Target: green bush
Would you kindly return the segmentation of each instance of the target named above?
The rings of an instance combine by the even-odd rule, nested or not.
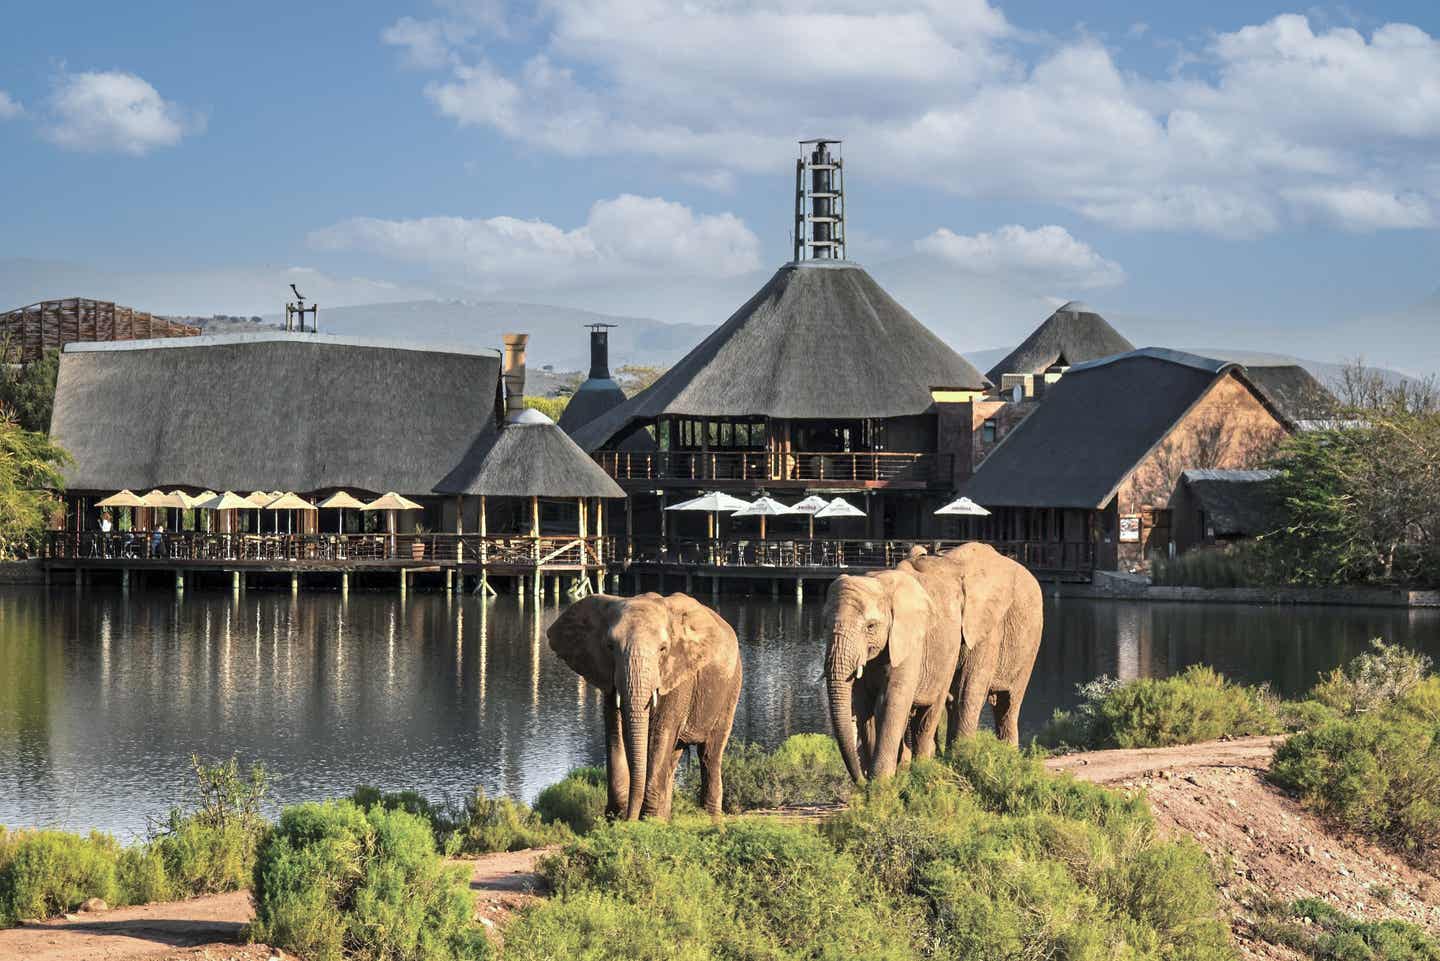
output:
[[[351,802],[362,809],[377,807],[387,811],[402,811],[425,820],[429,825],[440,849],[450,856],[474,856],[487,853],[520,850],[560,843],[570,837],[570,831],[562,824],[548,824],[524,804],[505,798],[489,798],[481,787],[476,787],[464,804],[432,803],[413,791],[384,794],[374,787],[360,786],[352,793]]]
[[[693,817],[667,825],[651,822],[608,824],[544,862],[541,869],[554,890],[554,898],[526,912],[506,932],[506,959],[708,959],[713,957],[771,959],[914,959],[917,914],[907,916],[874,897],[874,887],[812,827],[749,818],[721,826]]]
[[[473,919],[474,908],[465,869],[446,866],[436,849],[429,823],[417,815],[377,805],[365,810],[348,801],[306,804],[287,808],[261,847],[252,882],[256,914],[251,935],[313,961],[445,961],[488,957],[488,945]]]
[[[1236,544],[1223,548],[1206,548],[1193,550],[1173,558],[1154,556],[1151,561],[1151,582],[1156,585],[1165,586],[1211,588],[1231,588],[1256,587],[1272,580],[1257,559],[1250,544]]]
[[[1385,708],[1402,698],[1424,682],[1433,665],[1429,657],[1396,645],[1388,645],[1379,638],[1371,640],[1371,650],[1354,658],[1346,665],[1324,676],[1311,693],[1311,698],[1338,713],[1351,716]]]
[[[1074,712],[1057,711],[1037,739],[1045,746],[1086,749],[1156,747],[1193,743],[1222,737],[1279,733],[1284,728],[1275,703],[1265,690],[1235,685],[1208,667],[1196,664],[1177,676],[1160,679],[1141,679],[1121,684],[1105,677],[1079,688],[1083,703]]]
[[[1255,925],[1255,933],[1266,942],[1289,948],[1304,957],[1321,961],[1440,961],[1440,942],[1415,925],[1396,920],[1368,922],[1347,915],[1317,899],[1303,899],[1292,904],[1262,905],[1261,917]]]
[[[536,799],[535,812],[543,822],[564,824],[577,835],[587,835],[604,820],[608,796],[607,772],[604,767],[587,767],[573,769],[563,780],[544,789]]]
[[[891,897],[915,897],[925,908],[933,954],[949,958],[1230,958],[1233,954],[1206,856],[1195,843],[1158,841],[1146,802],[1045,771],[1038,762],[983,734],[958,744],[938,761],[917,761],[896,776],[871,785],[822,830],[855,859],[863,876],[877,879]]]
[[[791,736],[771,753],[755,743],[733,742],[727,746],[723,761],[723,809],[730,814],[796,804],[827,804],[842,801],[849,797],[852,784],[834,739],[827,735],[810,733]],[[676,791],[688,798],[698,798],[700,786],[699,764],[691,764],[684,769]]]
[[[1440,845],[1440,677],[1431,677],[1408,689],[1404,695],[1382,707],[1366,713],[1334,717],[1287,739],[1276,751],[1269,776],[1278,783],[1298,793],[1306,807],[1357,832],[1378,838],[1416,855]]]
[[[189,897],[244,888],[253,874],[256,850],[269,827],[260,810],[269,785],[264,769],[257,764],[242,774],[236,757],[210,766],[193,754],[191,760],[196,777],[196,797],[190,808],[174,807],[158,828],[152,830],[146,858],[126,870],[136,878],[135,902],[156,900],[159,889],[153,886],[145,861],[152,858],[160,862],[165,878],[164,897]]]
[[[41,830],[7,833],[0,829],[0,927],[12,926],[22,920],[47,918],[74,910],[90,898],[98,897],[113,905],[123,902],[116,872],[120,849],[114,838],[96,832],[86,837],[57,831]]]

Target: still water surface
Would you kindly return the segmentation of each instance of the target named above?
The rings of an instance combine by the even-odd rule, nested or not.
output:
[[[178,601],[170,594],[0,588],[0,824],[108,830],[130,838],[188,789],[190,754],[262,761],[273,775],[273,798],[282,803],[342,795],[362,783],[459,799],[474,785],[527,799],[575,765],[600,762],[603,745],[599,698],[549,651],[543,633],[560,609],[437,594],[350,594],[191,594]],[[1440,612],[1369,608],[1291,608],[1073,600],[1048,601],[1045,637],[1021,719],[1027,737],[1057,708],[1074,704],[1076,685],[1100,675],[1163,676],[1200,661],[1246,683],[1268,682],[1284,695],[1301,693],[1323,672],[1363,650],[1371,636],[1407,642],[1440,659]],[[829,730],[819,673],[822,660],[821,604],[725,597],[716,605],[739,634],[746,671],[735,736],[773,745],[792,733]]]

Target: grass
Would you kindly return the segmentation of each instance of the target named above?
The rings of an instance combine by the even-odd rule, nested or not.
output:
[[[1280,733],[1285,728],[1274,700],[1263,690],[1234,684],[1207,666],[1196,665],[1175,676],[1161,679],[1141,679],[1123,684],[1104,677],[1080,687],[1082,704],[1073,711],[1056,711],[1037,739],[1044,746],[1092,750],[1108,748],[1158,747],[1201,742],[1226,737]]]
[[[828,804],[846,800],[850,795],[852,784],[834,739],[828,735],[811,733],[791,736],[772,752],[754,744],[734,742],[727,746],[723,762],[724,811],[729,814],[801,804]],[[692,763],[683,770],[677,792],[692,798],[699,796],[699,767]]]
[[[441,851],[452,857],[471,857],[489,853],[520,850],[560,843],[573,835],[563,823],[550,823],[524,804],[505,797],[490,798],[482,788],[476,787],[463,804],[431,802],[412,790],[386,794],[370,786],[359,786],[351,795],[350,801],[360,808],[378,807],[388,811],[402,811],[419,817],[427,822]]]

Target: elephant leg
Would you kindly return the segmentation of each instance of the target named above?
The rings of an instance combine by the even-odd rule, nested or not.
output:
[[[654,778],[651,789],[647,789],[647,794],[644,814],[664,820],[669,820],[672,808],[674,784],[678,766],[686,751],[686,746],[676,745],[668,752],[662,749],[655,754]]]
[[[991,699],[995,730],[997,738],[1016,746],[1019,744],[1018,723],[1018,712],[1020,698],[1015,698],[1011,691],[996,691],[991,693]]]
[[[885,697],[879,718],[871,776],[877,778],[891,776],[896,770],[905,733],[909,722],[913,695],[902,691],[888,691]]]
[[[712,818],[720,816],[723,812],[722,759],[728,733],[716,743],[701,744],[698,748],[699,762],[701,766],[701,799],[705,810]]]
[[[873,764],[876,730],[875,697],[857,686],[854,696],[855,721],[857,729],[857,749],[862,770],[868,772]]]
[[[629,770],[625,753],[620,709],[614,706],[614,694],[606,692],[605,727],[607,751],[608,792],[605,813],[608,818],[622,817],[628,804]]]
[[[915,744],[914,737],[914,723],[913,719],[907,726],[901,742],[899,755],[897,759],[897,767],[904,767],[908,765],[914,753]]]
[[[973,737],[978,730],[979,720],[988,692],[988,678],[981,679],[975,672],[962,677],[960,696],[957,703],[958,726],[957,735],[963,737]]]
[[[936,752],[936,737],[943,708],[936,704],[918,711],[911,724],[914,756],[921,758],[932,758]]]

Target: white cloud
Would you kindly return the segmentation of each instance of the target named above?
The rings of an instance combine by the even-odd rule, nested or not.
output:
[[[430,217],[405,220],[354,218],[311,232],[307,242],[318,251],[357,250],[404,262],[417,263],[486,290],[563,288],[655,274],[711,278],[733,277],[759,267],[759,239],[733,214],[699,215],[678,202],[627,195],[594,203],[585,224],[569,230],[546,222],[502,216],[488,218]]]
[[[0,121],[12,119],[17,117],[24,113],[23,105],[6,91],[0,89]]]
[[[443,70],[424,90],[437,111],[462,125],[488,127],[516,141],[567,155],[644,155],[707,170],[774,172],[802,135],[843,136],[854,170],[967,195],[1054,204],[1119,228],[1250,235],[1324,215],[1328,221],[1368,229],[1429,225],[1423,214],[1440,194],[1440,171],[1430,162],[1440,144],[1440,42],[1417,27],[1390,23],[1367,35],[1350,28],[1319,29],[1293,13],[1215,36],[1203,47],[1179,48],[1174,71],[1148,76],[1123,69],[1112,52],[1084,34],[1056,41],[1025,36],[986,0],[692,0],[684,5],[651,0],[538,0],[523,19],[532,28],[512,35],[469,19],[472,41],[448,44]],[[448,30],[449,13],[426,30]],[[1375,195],[1367,201],[1355,193],[1357,183]]]
[[[985,275],[999,275],[1020,283],[1064,289],[1084,289],[1114,286],[1124,282],[1125,273],[1119,264],[1103,257],[1089,245],[1078,240],[1063,227],[1050,225],[1030,229],[1017,225],[1006,225],[992,232],[983,232],[973,235],[959,235],[944,227],[915,242],[916,250],[942,259],[968,272]]]
[[[46,137],[61,147],[86,152],[119,152],[142,155],[157,147],[174,146],[186,134],[203,127],[203,121],[162,97],[152,85],[136,75],[117,71],[61,74],[50,100],[50,119],[44,131]]]

